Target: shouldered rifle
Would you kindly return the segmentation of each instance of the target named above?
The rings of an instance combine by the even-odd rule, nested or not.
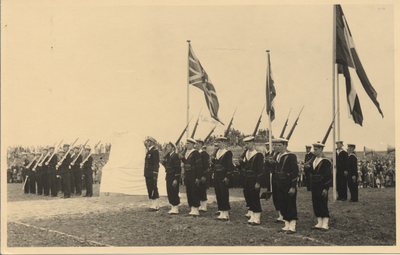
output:
[[[285,130],[287,126],[288,120],[291,112],[291,108],[288,115],[288,116],[283,128],[279,137],[283,137]]]
[[[266,105],[264,105],[259,118],[254,131],[253,132],[252,136],[255,137],[258,130],[259,126],[260,125],[263,112],[264,109]]]
[[[81,154],[84,148],[89,140],[89,139],[85,142],[84,146],[83,144],[79,152],[76,156],[74,160],[70,163],[70,165],[74,165],[78,158]]]
[[[42,159],[44,154],[42,153],[40,157],[36,162],[36,163],[33,168],[33,171],[35,171],[39,163]]]
[[[201,113],[201,109],[198,116],[198,117],[193,130],[191,136],[191,138],[194,138],[195,133],[197,129],[198,124],[200,115]]]
[[[41,166],[42,166],[46,158],[50,153],[50,151],[48,151],[46,155],[40,160],[38,165]]]
[[[289,132],[288,137],[287,135],[286,139],[289,140],[291,136],[292,135],[295,128],[297,124],[297,122],[299,119],[299,117],[304,107],[305,106],[303,106],[299,114],[292,127],[290,131]]]
[[[45,164],[48,165],[51,159],[52,159],[56,152],[56,148],[55,148],[53,153],[50,157]],[[58,148],[59,148],[61,144],[63,141],[64,140],[62,140],[57,147]],[[54,147],[56,144],[55,142]]]
[[[192,115],[192,117],[189,121],[181,134],[175,144],[177,147],[180,141],[187,129],[189,124],[193,117]]]
[[[204,145],[206,142],[214,131],[218,124],[218,121],[214,127],[206,137],[204,140]]]
[[[333,127],[335,119],[337,112],[336,112],[333,118],[332,122],[329,127],[321,143],[324,144],[325,144],[326,141],[329,136],[330,132]]]
[[[71,144],[68,150],[63,157],[63,158],[60,159],[56,166],[56,169],[60,168],[59,167],[59,165],[60,167],[63,161],[64,161],[68,154],[70,152],[74,145],[77,141],[79,138],[78,138],[73,142],[75,143]]]
[[[235,113],[236,113],[237,107],[236,108],[234,112],[230,122],[227,128],[227,129],[224,134],[224,138],[225,136],[226,138],[229,133],[229,131],[233,121]]]
[[[84,159],[80,165],[80,168],[82,168],[84,164],[88,159],[91,155],[92,154],[92,150],[91,150],[87,157]],[[93,150],[95,150],[100,143],[102,141],[99,141],[95,146]]]

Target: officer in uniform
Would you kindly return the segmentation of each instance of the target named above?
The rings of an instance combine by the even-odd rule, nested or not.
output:
[[[52,197],[57,197],[58,194],[58,190],[56,180],[56,167],[58,159],[57,160],[57,155],[54,154],[55,147],[49,147],[49,160],[45,162],[45,164],[47,167],[47,171],[49,187],[51,194]]]
[[[155,147],[157,142],[154,138],[149,136],[145,141],[145,145],[147,149],[147,152],[145,158],[144,175],[149,199],[151,200],[152,204],[150,208],[151,211],[159,211],[159,194],[158,190],[157,183],[159,168],[159,151]]]
[[[80,147],[76,146],[74,148],[74,157],[70,165],[71,165],[71,170],[73,178],[72,177],[73,183],[73,185],[75,189],[75,194],[79,196],[82,194],[82,171],[80,167],[80,165],[82,162],[82,155],[80,155],[79,150],[80,152]],[[74,193],[74,190],[71,190],[72,193]]]
[[[183,158],[180,158],[184,164],[185,182],[188,204],[191,209],[188,215],[199,216],[200,198],[200,193],[199,188],[203,172],[203,168],[200,154],[197,150],[193,149],[196,142],[193,138],[188,138],[185,145],[186,149],[186,152]]]
[[[171,206],[171,210],[167,213],[172,214],[178,214],[179,212],[180,197],[179,196],[179,180],[181,176],[181,162],[179,158],[178,154],[175,153],[175,145],[170,142],[166,146],[166,150],[167,154],[164,157],[162,164],[164,165],[166,172],[166,184],[168,199]]]
[[[346,201],[347,201],[347,189],[348,167],[348,154],[343,148],[343,141],[336,141],[337,148],[336,151],[336,166],[337,170],[336,177],[337,186],[336,189],[338,193],[338,195],[337,200]]]
[[[229,210],[231,209],[229,201],[229,182],[232,178],[233,171],[234,167],[232,157],[233,159],[233,153],[229,150],[226,149],[226,137],[217,137],[215,139],[218,148],[216,152],[215,158],[212,159],[212,167],[214,175],[214,185],[217,202],[220,213],[218,219],[223,220],[229,220]]]
[[[332,181],[331,165],[332,167],[331,161],[323,155],[324,144],[318,142],[313,144],[315,157],[313,157],[307,167],[310,173],[310,182],[311,186],[312,198],[313,209],[314,213],[317,218],[317,225],[313,226],[312,229],[328,230],[328,225],[330,217],[328,207],[328,193],[330,184]]]
[[[93,159],[91,155],[90,156],[91,149],[89,145],[86,145],[85,148],[84,152],[84,156],[85,160],[79,164],[79,167],[83,170],[81,170],[84,176],[84,180],[86,188],[86,193],[83,197],[92,197],[93,195],[93,174],[92,167]]]
[[[63,183],[64,199],[69,198],[70,198],[71,194],[71,185],[70,183],[71,179],[70,174],[71,176],[70,168],[70,164],[72,159],[70,153],[68,153],[70,145],[68,144],[64,144],[63,146],[63,150],[60,151],[59,154],[60,159],[57,164],[56,168],[58,172],[62,177]]]
[[[307,188],[307,191],[311,191],[310,172],[309,173],[310,168],[306,167],[304,169],[304,182]],[[313,157],[314,155],[311,151],[311,146],[307,145],[306,146],[306,153],[304,161],[304,165],[305,164],[310,161]]]
[[[292,234],[296,232],[297,210],[296,204],[297,190],[297,183],[298,171],[297,156],[287,150],[288,140],[281,138],[272,140],[275,146],[275,150],[278,154],[276,158],[275,170],[276,174],[277,184],[277,194],[280,211],[283,217],[285,225],[279,232],[285,232],[288,234]]]
[[[201,157],[202,167],[202,173],[201,180],[199,184],[199,189],[200,205],[199,210],[202,211],[206,212],[207,210],[207,188],[206,184],[207,176],[210,170],[209,158],[211,158],[205,149],[205,146],[203,150],[204,141],[201,139],[197,139],[196,142],[198,142],[194,145],[195,149],[199,151]]]
[[[244,175],[245,179],[244,183],[245,195],[247,196],[246,201],[248,201],[249,208],[250,214],[250,218],[248,221],[249,224],[260,225],[260,216],[262,211],[261,207],[260,198],[260,184],[262,180],[265,176],[264,169],[264,158],[262,154],[255,149],[254,136],[249,136],[243,140],[246,148],[245,153],[245,158],[241,161],[241,165],[244,170]]]
[[[358,172],[357,161],[357,157],[355,153],[355,148],[356,148],[355,144],[348,144],[348,176],[348,185],[351,197],[349,201],[352,202],[358,202],[358,187],[357,180]]]

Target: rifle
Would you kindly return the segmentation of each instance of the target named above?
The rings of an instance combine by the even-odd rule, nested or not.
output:
[[[74,165],[78,158],[81,154],[85,146],[89,140],[89,138],[86,142],[81,148],[79,152],[75,158],[70,164],[70,165]]]
[[[333,118],[332,122],[329,127],[326,134],[325,135],[321,143],[324,144],[325,144],[325,143],[329,136],[330,132],[333,127],[335,119],[337,112],[336,112]]]
[[[297,124],[297,122],[299,119],[299,117],[304,107],[305,106],[303,106],[299,114],[292,127],[287,137],[285,138],[288,140],[289,140]]]
[[[291,110],[291,108],[288,115],[288,116],[283,128],[281,133],[279,137],[283,137],[285,130],[287,126],[289,115],[290,117]]]
[[[181,134],[175,144],[177,147],[181,139],[186,131],[189,124],[193,117],[192,115],[192,117],[189,121]]]
[[[65,159],[72,148],[79,138],[78,138],[73,142],[75,143],[71,144],[68,150],[65,154],[63,158],[57,163],[56,168],[57,170],[59,167],[59,165],[60,167],[62,163]]]
[[[25,168],[29,169],[29,168],[35,160],[36,154],[33,159]]]
[[[88,159],[91,155],[92,154],[92,150],[91,150],[87,157],[84,159],[80,165],[80,168],[82,168],[84,164]],[[94,150],[95,150],[100,143],[102,141],[100,141],[95,145]]]
[[[258,130],[259,126],[260,125],[263,112],[264,109],[266,105],[264,105],[259,118],[254,131],[252,135],[254,137],[255,137]]]
[[[227,128],[227,129],[224,134],[224,138],[225,136],[226,138],[229,133],[230,128],[232,124],[235,113],[236,113],[237,107],[236,108],[234,112],[230,122]]]
[[[204,140],[204,145],[206,142],[208,138],[209,140],[209,138],[214,131],[218,124],[218,121],[217,123],[214,127],[206,137]]]
[[[35,166],[33,167],[33,171],[36,171],[36,168],[41,160],[42,160],[44,154],[42,153],[40,157],[36,162]]]
[[[47,165],[53,157],[55,155],[56,151],[56,148],[53,153],[45,164]],[[64,140],[62,140],[57,147],[58,148],[59,148],[61,144],[63,141]],[[56,142],[54,145],[55,147]]]
[[[197,120],[195,124],[195,126],[191,135],[191,138],[194,138],[195,133],[197,129],[198,124],[200,115],[201,114],[201,110],[200,110]]]

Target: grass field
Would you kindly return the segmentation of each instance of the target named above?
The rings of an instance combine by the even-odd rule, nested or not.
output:
[[[297,225],[297,234],[291,235],[276,232],[283,226],[279,223],[274,223],[277,216],[271,200],[262,200],[263,211],[261,216],[262,224],[258,226],[249,226],[244,215],[246,211],[244,202],[231,202],[230,222],[217,222],[215,213],[217,209],[216,203],[209,204],[207,212],[201,213],[200,217],[188,217],[189,208],[184,205],[180,207],[180,215],[168,215],[169,206],[164,206],[157,212],[150,212],[144,207],[125,209],[117,211],[86,214],[79,213],[64,215],[59,215],[50,219],[32,219],[23,221],[24,225],[8,222],[8,247],[64,247],[105,246],[332,246],[392,246],[396,244],[396,227],[395,188],[375,189],[359,189],[359,203],[353,203],[340,201],[330,202],[329,207],[331,215],[330,230],[326,232],[309,229],[316,223],[311,204],[311,194],[304,188],[299,188],[297,201],[299,221]],[[8,203],[26,200],[28,197],[39,202],[50,198],[39,196],[21,194],[21,184],[8,184]],[[230,196],[242,196],[242,189],[230,189]],[[98,197],[99,185],[95,185],[94,194]],[[49,230],[59,231],[68,235],[61,235]],[[213,189],[209,189],[207,194],[214,194]],[[80,196],[71,199],[85,199]],[[184,193],[184,186],[180,189]],[[71,237],[80,237],[80,240]]]

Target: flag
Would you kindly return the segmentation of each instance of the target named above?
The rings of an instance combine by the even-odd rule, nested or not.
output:
[[[200,62],[196,57],[192,48],[190,44],[189,45],[189,84],[190,84],[198,88],[204,92],[205,100],[211,116],[213,118],[222,124],[224,124],[218,119],[218,114],[219,104],[215,88],[208,76],[206,72],[203,68]]]
[[[275,118],[274,99],[276,95],[276,91],[274,85],[274,81],[272,75],[270,60],[269,53],[268,51],[268,67],[266,81],[266,103],[267,107],[266,109],[271,121],[272,122]]]
[[[377,93],[371,84],[362,65],[357,52],[355,46],[352,36],[342,9],[340,5],[335,5],[336,9],[336,63],[345,66],[350,67],[355,69],[360,81],[366,92],[377,108],[379,112],[383,118],[383,113],[377,100]]]
[[[362,126],[363,118],[362,112],[358,96],[354,87],[354,84],[352,83],[348,67],[344,65],[338,64],[338,73],[340,73],[344,75],[346,82],[346,86],[347,100],[349,108],[350,114],[352,115],[354,122]]]

